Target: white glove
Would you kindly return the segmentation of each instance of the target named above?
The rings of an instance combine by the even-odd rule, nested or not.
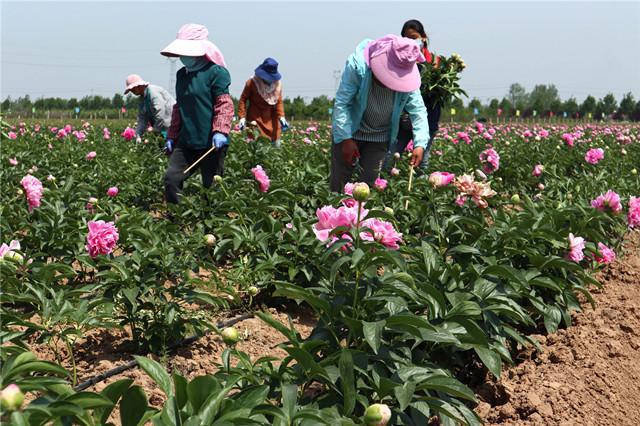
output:
[[[280,119],[279,120],[281,125],[282,131],[287,131],[289,128],[290,127],[288,122],[286,121],[285,117],[280,117]]]
[[[241,118],[238,125],[239,125],[240,130],[244,130],[244,129],[246,126],[246,118]]]

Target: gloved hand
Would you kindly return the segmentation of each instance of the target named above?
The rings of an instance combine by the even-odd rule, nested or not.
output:
[[[241,118],[238,125],[240,130],[244,130],[244,129],[246,126],[246,118]]]
[[[215,146],[216,150],[220,149],[225,146],[228,146],[229,142],[227,136],[221,133],[214,133],[212,137],[212,146]]]
[[[164,147],[164,151],[166,155],[171,155],[173,151],[174,147],[174,141],[171,139],[167,139]]]
[[[138,135],[136,137],[136,143],[141,143],[142,141],[141,137],[142,136]]]
[[[289,124],[284,117],[280,117],[279,122],[280,120],[281,127],[283,132],[285,132],[289,130]]]

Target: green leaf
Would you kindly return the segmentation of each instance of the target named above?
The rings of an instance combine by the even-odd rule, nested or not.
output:
[[[102,395],[91,392],[78,392],[80,393],[73,394],[65,398],[64,401],[77,405],[84,409],[92,409],[96,408],[113,407],[115,403],[108,398]]]
[[[381,321],[371,322],[362,321],[363,327],[363,332],[365,339],[375,354],[377,354],[381,343],[381,334],[386,324],[386,320],[379,320]]]
[[[169,375],[163,367],[157,362],[149,358],[138,356],[134,356],[134,357],[140,366],[158,385],[168,398],[174,396],[171,379]]]
[[[350,350],[347,349],[343,349],[340,355],[339,364],[344,402],[344,414],[349,417],[355,408],[356,398],[354,370],[353,358]]]
[[[188,398],[194,412],[199,412],[203,403],[207,400],[211,394],[218,393],[220,392],[220,385],[217,379],[208,375],[203,376],[199,376],[194,379],[188,384],[187,389]]]
[[[403,385],[394,387],[394,393],[399,404],[400,410],[403,411],[408,407],[412,400],[416,387],[415,383],[411,381],[407,381]]]
[[[101,424],[106,424],[110,415],[115,407],[115,405],[118,401],[129,388],[133,381],[132,379],[123,379],[110,384],[101,391],[100,394],[106,397],[113,403],[112,407],[99,410],[95,410],[98,418],[99,416]]]
[[[187,380],[182,376],[176,373],[172,374],[175,391],[176,401],[178,409],[182,409],[186,405],[188,401],[188,394],[187,390],[188,384]]]
[[[477,345],[473,347],[475,351],[483,363],[496,378],[500,379],[502,361],[501,360],[500,355],[496,353],[489,348]]]
[[[562,316],[561,310],[557,307],[552,305],[548,305],[545,309],[544,316],[544,321],[545,327],[548,333],[552,334],[557,332]]]
[[[138,425],[146,412],[148,405],[144,390],[139,386],[131,386],[122,397],[120,405],[120,419],[122,426],[138,426]]]
[[[205,401],[198,414],[202,417],[202,423],[206,425],[211,424],[218,414],[222,401],[226,398],[228,398],[228,393],[235,385],[240,378],[239,376],[231,376],[227,378],[228,382],[218,393],[212,395]]]

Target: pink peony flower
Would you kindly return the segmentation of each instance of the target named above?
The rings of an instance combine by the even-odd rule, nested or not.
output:
[[[67,134],[71,133],[73,129],[71,125],[69,124],[68,124],[64,126],[64,130]]]
[[[407,145],[405,149],[406,152],[412,152],[414,148],[414,144],[413,140],[410,140]]]
[[[12,166],[16,166],[20,163],[16,160],[18,159],[14,157],[15,158],[10,158],[9,160],[9,164]]]
[[[292,228],[293,230],[293,224],[290,222],[285,225],[286,228],[291,230]]]
[[[119,238],[118,231],[113,222],[106,223],[102,220],[97,221],[88,221],[88,227],[89,231],[87,235],[87,243],[86,248],[93,259],[100,254],[108,255],[112,252]]]
[[[430,174],[428,181],[434,188],[448,186],[455,178],[455,174],[447,172],[434,172]]]
[[[86,134],[82,131],[73,131],[72,135],[73,134],[75,136],[77,140],[81,142],[85,140],[86,138]]]
[[[268,191],[270,184],[270,180],[266,173],[259,164],[256,167],[251,169],[255,179],[259,182],[260,191],[264,193]]]
[[[107,191],[107,195],[110,197],[115,197],[118,193],[119,192],[118,188],[114,186],[115,187],[110,187]]]
[[[135,138],[136,134],[135,130],[129,127],[127,127],[123,132],[121,135],[125,140],[129,141]]]
[[[346,183],[343,190],[346,195],[353,195],[353,190],[355,186],[355,184],[353,183]]]
[[[621,212],[623,208],[620,200],[620,196],[614,191],[608,190],[604,195],[600,195],[595,199],[591,201],[591,206],[602,212],[609,210],[613,213],[616,214]]]
[[[604,158],[604,150],[601,148],[593,148],[586,152],[585,157],[584,157],[587,162],[591,164],[596,164]]]
[[[29,207],[30,212],[41,205],[41,201],[43,190],[43,186],[41,182],[36,178],[29,174],[21,179],[21,183],[25,191]]]
[[[362,222],[361,226],[366,229],[359,236],[366,241],[376,241],[387,247],[395,250],[399,249],[398,243],[402,241],[402,234],[397,232],[391,223],[374,218],[368,219]]]
[[[467,198],[466,196],[461,195],[456,198],[455,203],[457,206],[461,207],[465,205]]]
[[[90,151],[92,152],[87,153],[85,158],[86,158],[87,161],[90,161],[94,159],[97,155],[98,154],[94,151]]]
[[[631,197],[628,206],[629,210],[627,215],[628,225],[630,228],[634,228],[640,225],[640,197]]]
[[[492,173],[499,169],[499,164],[500,156],[493,148],[489,148],[481,153],[479,157],[480,160],[483,164],[483,171],[486,173]]]
[[[598,263],[605,264],[613,262],[616,258],[615,252],[599,241],[598,246],[598,250],[602,256],[595,256],[595,259]]]
[[[584,258],[584,254],[583,251],[585,247],[585,243],[583,237],[575,237],[571,232],[568,237],[569,241],[569,253],[567,254],[567,258],[577,263],[581,262]]]
[[[387,187],[388,183],[387,180],[377,177],[374,183],[374,188],[379,191],[383,191]]]
[[[17,134],[15,132],[11,131],[9,133],[8,131],[8,135],[7,133],[9,139],[13,140],[17,138]]]
[[[61,139],[67,136],[68,133],[67,132],[65,129],[61,129],[57,131],[56,137],[59,139]]]
[[[532,176],[538,177],[542,174],[544,170],[544,166],[539,164],[535,166],[532,172]]]
[[[110,138],[110,132],[108,128],[106,127],[104,128],[103,129],[103,139],[105,140],[109,140]]]
[[[0,247],[0,258],[4,258],[6,254],[7,255],[10,256],[12,255],[14,251],[22,249],[18,240],[12,240],[8,246],[5,242]]]

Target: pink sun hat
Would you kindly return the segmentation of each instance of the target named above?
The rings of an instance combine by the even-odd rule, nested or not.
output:
[[[185,56],[195,57],[206,56],[209,61],[221,66],[226,67],[225,61],[221,51],[212,42],[208,40],[208,31],[205,26],[197,24],[185,24],[179,30],[177,34],[177,38],[167,46],[160,52],[162,55],[170,57]]]
[[[375,77],[385,86],[394,91],[405,93],[411,92],[419,88],[421,84],[421,75],[415,63],[425,61],[424,57],[415,41],[410,39],[390,34],[368,43],[364,50],[364,57],[366,62],[370,67]]]
[[[150,84],[149,83],[143,80],[139,75],[135,74],[130,74],[126,79],[126,89],[123,94],[126,94],[134,88],[142,85],[147,86]]]

